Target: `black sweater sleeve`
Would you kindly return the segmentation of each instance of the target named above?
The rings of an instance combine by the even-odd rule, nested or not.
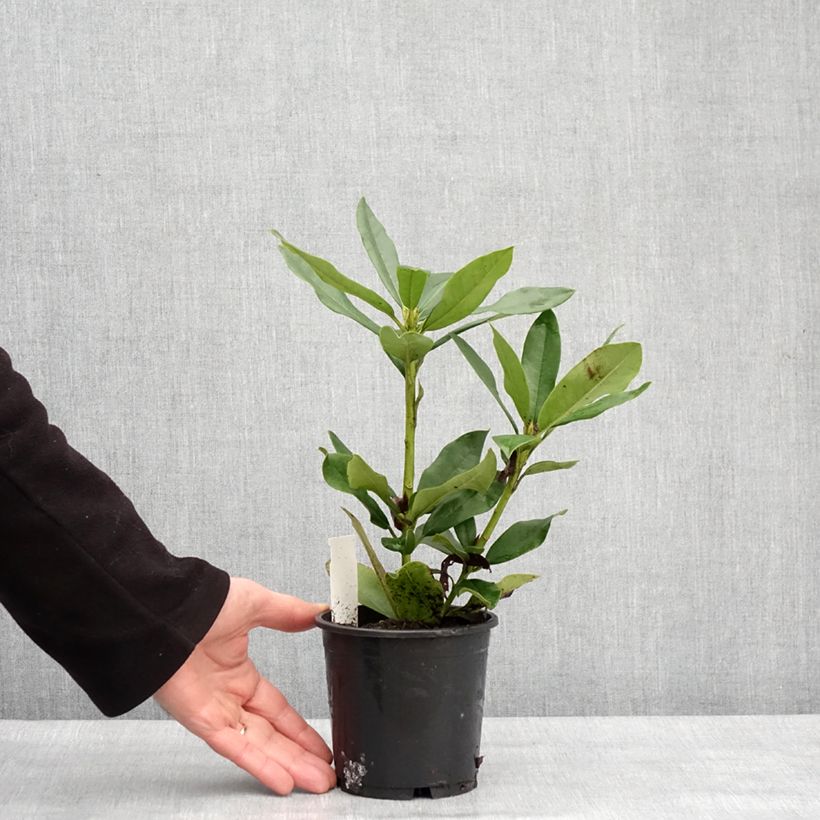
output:
[[[26,380],[13,370],[9,355],[0,348],[0,601],[30,638],[66,669],[105,716],[122,715],[155,693],[184,662],[213,623],[226,598],[230,580],[227,573],[196,557],[175,558],[154,538],[129,501],[110,478],[70,447],[60,429],[49,424],[45,408],[35,399]]]

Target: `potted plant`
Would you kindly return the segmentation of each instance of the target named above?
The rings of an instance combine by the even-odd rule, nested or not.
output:
[[[379,534],[381,547],[393,554],[395,568],[386,569],[358,516],[343,507],[370,561],[359,565],[359,626],[333,623],[328,612],[316,618],[323,630],[334,752],[340,788],[359,795],[386,798],[437,797],[466,792],[476,786],[489,630],[497,624],[496,604],[538,576],[519,572],[502,575],[495,570],[543,544],[558,511],[544,517],[499,526],[511,496],[538,474],[571,468],[576,461],[535,460],[534,455],[559,427],[594,417],[641,394],[650,383],[629,389],[641,366],[642,350],[637,342],[612,343],[613,335],[558,379],[561,345],[555,309],[574,293],[570,288],[522,286],[487,304],[490,292],[511,267],[512,246],[480,256],[451,274],[400,264],[393,243],[363,197],[357,208],[357,224],[365,248],[389,298],[339,272],[334,265],[295,246],[273,230],[289,270],[312,287],[324,306],[359,323],[375,336],[400,377],[404,427],[404,470],[395,485],[331,431],[329,448],[321,447],[323,476],[331,487],[356,499]],[[447,444],[417,478],[415,436],[424,391],[418,375],[438,349],[451,341],[506,415],[512,431],[491,437],[497,450],[487,446],[488,429],[470,430]],[[512,412],[499,392],[492,369],[462,336],[488,324]],[[506,316],[535,314],[520,356],[496,327]],[[432,566],[418,558],[422,544],[443,555]],[[369,307],[383,316],[380,324],[366,311]]]

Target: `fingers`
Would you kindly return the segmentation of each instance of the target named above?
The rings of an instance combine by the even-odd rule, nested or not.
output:
[[[242,720],[248,727],[245,737],[250,737],[251,742],[256,742],[265,753],[285,768],[293,779],[296,786],[307,791],[318,793],[327,791],[336,785],[336,774],[327,761],[307,750],[281,733],[266,718],[247,711]]]
[[[256,625],[288,632],[302,631],[314,627],[314,616],[328,609],[328,605],[324,603],[310,603],[294,596],[272,591],[257,584],[256,595]]]
[[[215,751],[249,773],[275,792],[281,795],[287,795],[293,790],[295,783],[293,778],[283,766],[256,747],[246,736],[240,735],[236,728],[226,727],[205,738],[209,746]]]
[[[246,729],[244,736],[234,727],[223,728],[206,740],[213,749],[255,777],[278,794],[289,794],[295,786],[311,793],[324,793],[335,786],[336,778],[334,771],[328,764],[276,731],[266,719],[252,713],[246,713],[241,717]]]
[[[245,709],[263,717],[278,731],[310,753],[328,763],[332,762],[332,753],[323,739],[288,702],[282,693],[265,679],[261,678],[253,695],[244,705]]]

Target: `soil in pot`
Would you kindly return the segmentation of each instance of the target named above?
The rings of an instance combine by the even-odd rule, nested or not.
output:
[[[419,796],[441,797],[470,792],[477,784],[477,770],[481,763],[480,742],[489,633],[499,620],[490,612],[478,623],[456,620],[437,628],[404,628],[406,624],[388,622],[365,607],[359,607],[359,628],[331,623],[329,611],[315,619],[323,632],[335,762],[339,786],[345,791],[370,798],[407,799]]]

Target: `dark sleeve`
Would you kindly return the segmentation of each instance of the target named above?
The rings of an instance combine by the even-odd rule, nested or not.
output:
[[[8,354],[0,348],[0,601],[30,638],[65,668],[106,716],[121,715],[147,699],[174,674],[211,626],[227,597],[229,574],[196,557],[174,557],[154,538],[129,501],[110,478],[68,445],[62,431],[49,424],[45,408],[35,399],[26,380],[13,370]]]

